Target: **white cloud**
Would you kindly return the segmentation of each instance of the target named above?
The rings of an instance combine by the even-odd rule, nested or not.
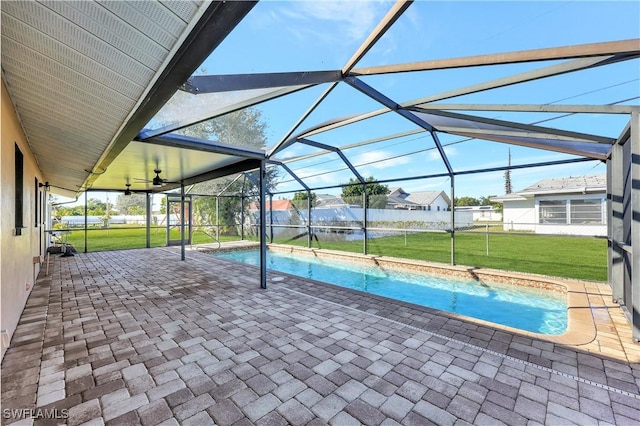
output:
[[[456,148],[452,146],[446,146],[445,148],[444,146],[444,151],[448,159],[449,158],[455,156],[459,153],[458,152]],[[442,159],[440,154],[438,150],[436,149],[432,149],[434,150],[429,151],[429,159],[432,160],[440,160]]]
[[[285,25],[292,35],[300,40],[308,40],[309,33],[316,39],[324,40],[325,42],[338,43],[342,45],[354,42],[361,42],[373,29],[380,19],[389,8],[390,3],[386,2],[356,1],[332,1],[299,1],[288,3],[281,3],[277,9],[270,12],[267,20],[263,15],[258,25],[276,24],[281,26]]]

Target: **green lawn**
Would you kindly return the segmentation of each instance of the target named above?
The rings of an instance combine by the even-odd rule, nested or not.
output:
[[[89,228],[87,235],[87,247],[89,252],[124,249],[141,248],[146,247],[146,229],[143,227],[128,227],[113,225],[110,229]],[[166,246],[166,227],[152,227],[150,242],[151,247],[161,247]],[[71,233],[66,237],[68,243],[73,245],[79,251],[84,251],[84,230],[71,230]],[[202,232],[193,232],[193,244],[213,243],[216,240]],[[171,240],[180,240],[180,228],[173,228],[171,231]],[[227,236],[221,235],[220,241],[232,241],[240,239],[236,236]],[[211,233],[215,236],[215,230]]]
[[[486,235],[482,232],[456,232],[455,258],[456,264],[572,278],[607,281],[607,239],[561,236],[543,236],[532,234],[489,234],[489,257],[486,252]],[[403,235],[372,238],[368,240],[368,253],[373,254],[446,263],[450,263],[451,239],[448,233],[425,232]],[[88,251],[98,251],[146,247],[145,228],[112,227],[111,229],[89,229],[88,234]],[[363,249],[363,241],[336,241],[334,235],[318,234],[318,240],[313,240],[312,247],[361,253]],[[166,228],[151,228],[151,247],[166,246]],[[75,246],[78,251],[84,250],[84,231],[74,230],[67,236],[67,241]],[[307,247],[307,238],[303,237],[295,240],[275,238],[274,242]],[[215,242],[212,238],[202,232],[194,232],[193,244]],[[239,236],[221,236],[221,241],[239,240]],[[172,239],[179,239],[179,228],[172,230]]]

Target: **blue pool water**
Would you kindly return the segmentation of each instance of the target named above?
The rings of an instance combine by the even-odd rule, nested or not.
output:
[[[386,270],[376,266],[344,262],[331,259],[320,259],[312,256],[286,254],[267,251],[267,269],[278,271],[382,296],[488,321],[528,331],[550,335],[561,334],[566,330],[567,322],[566,296],[547,291],[526,287],[481,283],[476,281],[394,270]],[[220,253],[214,256],[251,265],[259,265],[259,252],[255,250]]]

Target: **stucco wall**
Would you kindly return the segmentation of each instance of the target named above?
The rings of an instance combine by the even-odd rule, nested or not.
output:
[[[503,226],[504,230],[525,231],[532,231],[539,234],[572,235],[589,236],[607,236],[607,227],[606,223],[600,224],[540,224],[538,219],[539,217],[539,201],[546,200],[589,199],[600,200],[603,211],[603,217],[606,221],[606,211],[604,210],[606,206],[604,194],[564,194],[562,195],[556,195],[536,197],[525,200],[519,200],[509,201],[504,203],[503,215],[504,219]]]
[[[517,200],[506,202],[504,203],[503,214],[503,224],[504,230],[511,231],[516,231],[520,230],[531,231],[535,230],[536,218],[533,198],[525,200]]]
[[[43,181],[33,155],[24,135],[3,81],[1,83],[1,131],[2,145],[0,153],[0,200],[3,211],[0,224],[0,275],[2,348],[1,357],[3,357],[7,346],[14,332],[28,296],[34,284],[35,277],[40,268],[40,264],[34,264],[33,258],[40,255],[40,234],[43,230],[42,224],[36,227],[35,208],[35,183],[34,178],[38,177],[39,182]],[[15,143],[19,147],[23,155],[23,224],[22,235],[15,235]]]

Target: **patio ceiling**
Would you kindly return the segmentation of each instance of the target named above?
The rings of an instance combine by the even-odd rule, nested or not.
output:
[[[179,166],[167,166],[173,180],[186,178],[193,173],[239,161],[221,156],[174,155],[164,146],[125,149],[144,125],[255,4],[251,2],[184,0],[180,1],[119,1],[109,2],[87,1],[13,1],[0,3],[2,15],[2,73],[29,143],[45,179],[57,190],[68,189],[67,194],[77,193],[93,184],[97,176],[110,169],[111,162],[119,155],[123,160],[116,165],[118,180],[104,180],[105,187],[124,188],[123,176],[149,178],[148,164],[159,158],[174,157]],[[136,189],[146,188],[148,184],[137,180]]]

